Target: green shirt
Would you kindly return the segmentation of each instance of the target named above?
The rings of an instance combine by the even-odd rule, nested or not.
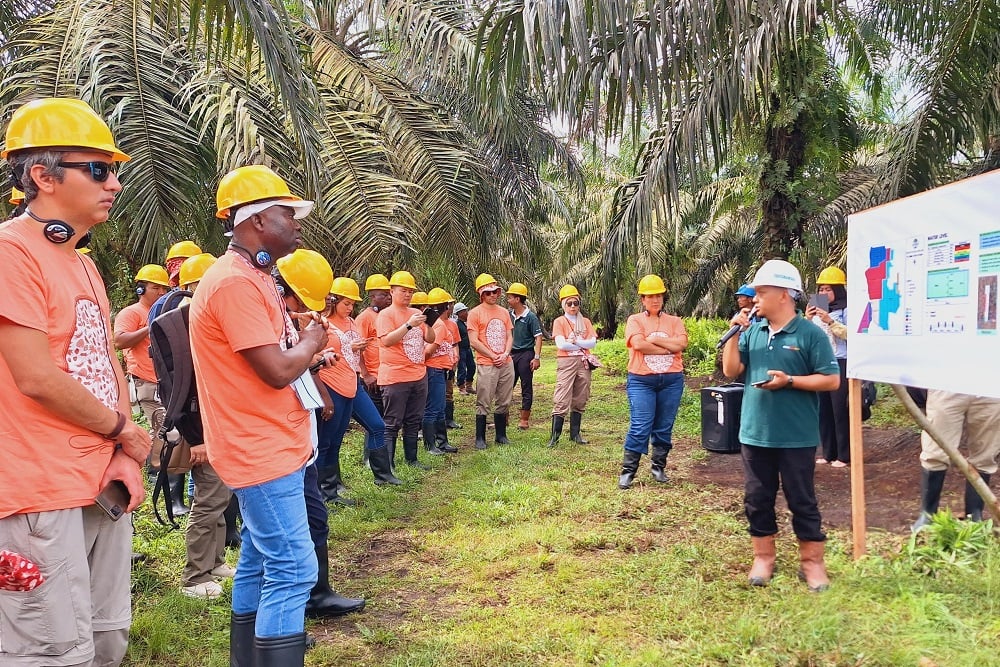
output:
[[[815,374],[839,375],[839,366],[828,337],[818,326],[797,315],[771,338],[767,320],[752,324],[740,337],[739,348],[741,359],[746,368],[746,381],[741,414],[740,441],[748,445],[776,448],[814,447],[820,444],[819,424],[819,403],[817,393],[792,387],[772,391],[753,387],[751,383],[769,379],[768,370],[780,370],[792,376],[803,376]]]
[[[512,352],[534,349],[536,337],[543,335],[541,323],[539,319],[530,309],[526,309],[520,316],[515,315],[512,309],[510,312],[513,325],[513,337]]]

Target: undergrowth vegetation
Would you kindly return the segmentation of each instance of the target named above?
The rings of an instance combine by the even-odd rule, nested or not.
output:
[[[700,420],[698,392],[685,391],[667,471],[672,481],[664,486],[651,481],[645,457],[634,487],[623,493],[616,485],[628,412],[620,375],[612,373],[625,349],[607,342],[597,349],[607,368],[594,374],[594,390],[582,426],[590,445],[571,444],[565,436],[555,449],[545,448],[554,377],[553,347],[545,346],[542,369],[536,374],[534,424],[527,433],[512,428],[512,444],[479,452],[471,449],[473,397],[456,395],[457,418],[464,428],[450,432],[461,453],[447,457],[419,456],[434,469],[424,473],[400,465],[403,488],[376,488],[360,461],[361,433],[351,432],[342,453],[345,480],[358,507],[330,511],[331,575],[339,592],[368,599],[364,613],[307,625],[319,644],[307,656],[307,665],[409,666],[730,665],[925,665],[976,666],[995,664],[1000,651],[1000,549],[987,524],[973,526],[941,516],[915,538],[872,530],[868,538],[869,555],[854,563],[849,532],[831,531],[826,556],[833,586],[826,594],[809,594],[797,577],[797,550],[786,516],[781,521],[777,575],[768,589],[749,588],[745,577],[752,556],[742,511],[742,489],[698,483],[690,472],[711,456],[699,447]],[[228,665],[229,581],[222,599],[208,603],[183,597],[178,590],[185,554],[182,533],[156,526],[147,505],[136,516],[136,550],[148,556],[133,572],[135,618],[127,666],[212,667]],[[892,405],[880,399],[875,417]]]

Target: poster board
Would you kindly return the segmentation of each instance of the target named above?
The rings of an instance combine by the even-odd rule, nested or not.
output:
[[[1000,277],[1000,172],[992,172],[879,206],[848,217],[848,377],[1000,398],[1000,330],[998,324]]]

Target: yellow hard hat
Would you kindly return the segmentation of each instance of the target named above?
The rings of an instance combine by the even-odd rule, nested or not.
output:
[[[564,299],[571,297],[580,297],[580,293],[576,287],[570,284],[566,284],[560,289],[559,294],[559,300],[561,301]]]
[[[231,208],[254,202],[273,199],[283,199],[291,201],[302,201],[301,197],[292,194],[286,182],[269,168],[262,165],[251,165],[237,168],[226,174],[219,183],[217,194],[217,218],[228,218]]]
[[[179,258],[189,258],[203,253],[202,249],[194,242],[190,240],[184,240],[173,244],[169,249],[166,258],[168,260]]]
[[[819,275],[817,280],[817,284],[822,285],[846,285],[846,275],[839,267],[831,266],[822,270]]]
[[[528,288],[523,283],[515,282],[510,285],[506,292],[509,296],[511,294],[523,297],[523,298],[527,299],[528,295]]]
[[[24,192],[16,188],[12,188],[9,203],[14,205],[18,205],[22,203],[25,197]]]
[[[650,295],[663,294],[667,291],[664,282],[658,275],[652,274],[648,274],[640,279],[637,291],[639,295]]]
[[[87,148],[110,153],[115,161],[127,161],[131,158],[117,147],[108,125],[88,104],[79,99],[63,98],[44,98],[24,104],[15,111],[7,127],[4,148],[0,153],[0,157],[7,158],[10,153],[26,149],[43,148]]]
[[[492,275],[483,273],[478,276],[475,281],[475,288],[478,293],[484,286],[492,284],[497,284],[498,282]]]
[[[409,271],[398,271],[393,273],[388,282],[390,286],[399,286],[415,290],[417,289],[414,277]]]
[[[170,286],[168,273],[162,266],[150,264],[140,268],[135,277],[135,282],[149,282],[161,285],[166,287]]]
[[[276,264],[280,275],[288,285],[306,306],[310,310],[319,312],[325,309],[327,296],[333,279],[333,271],[327,260],[320,253],[310,250],[301,248],[277,260]]]
[[[421,306],[426,306],[428,303],[428,293],[421,291],[417,291],[413,293],[410,304],[412,307]]]
[[[203,277],[206,271],[217,261],[215,256],[208,253],[199,253],[188,257],[181,265],[179,272],[179,282],[182,287],[200,281]]]
[[[355,301],[361,301],[358,283],[349,277],[338,277],[334,279],[330,289],[330,293],[340,297],[346,298]]]
[[[388,278],[382,274],[373,274],[366,279],[365,286],[365,291],[382,290],[387,290],[391,287]]]
[[[452,295],[445,290],[439,287],[435,287],[427,294],[427,304],[432,305],[436,305],[448,303],[454,301]]]

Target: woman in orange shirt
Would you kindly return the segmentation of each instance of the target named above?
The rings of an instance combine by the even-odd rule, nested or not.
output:
[[[427,304],[439,314],[432,326],[435,333],[435,342],[425,345],[425,361],[427,368],[427,381],[428,391],[422,426],[425,448],[430,454],[453,453],[459,451],[449,443],[447,437],[447,375],[456,366],[459,337],[457,326],[450,319],[450,304],[453,300],[452,296],[442,288],[436,287],[431,290],[427,297]]]
[[[642,312],[630,316],[626,325],[625,335],[629,356],[626,390],[630,406],[630,426],[625,439],[622,469],[618,487],[625,490],[632,485],[642,455],[648,452],[648,443],[652,440],[652,475],[657,482],[666,483],[668,479],[664,472],[666,459],[672,446],[672,430],[684,388],[682,353],[688,343],[688,337],[682,319],[662,312],[666,289],[660,276],[649,274],[640,279],[638,290],[643,308]]]
[[[557,373],[549,447],[555,446],[561,435],[566,413],[570,411],[570,440],[582,444],[588,443],[580,434],[582,415],[590,395],[592,369],[585,355],[596,346],[597,337],[590,320],[580,313],[581,297],[576,287],[572,285],[565,285],[560,291],[559,296],[564,315],[553,321],[552,332],[557,348]]]

